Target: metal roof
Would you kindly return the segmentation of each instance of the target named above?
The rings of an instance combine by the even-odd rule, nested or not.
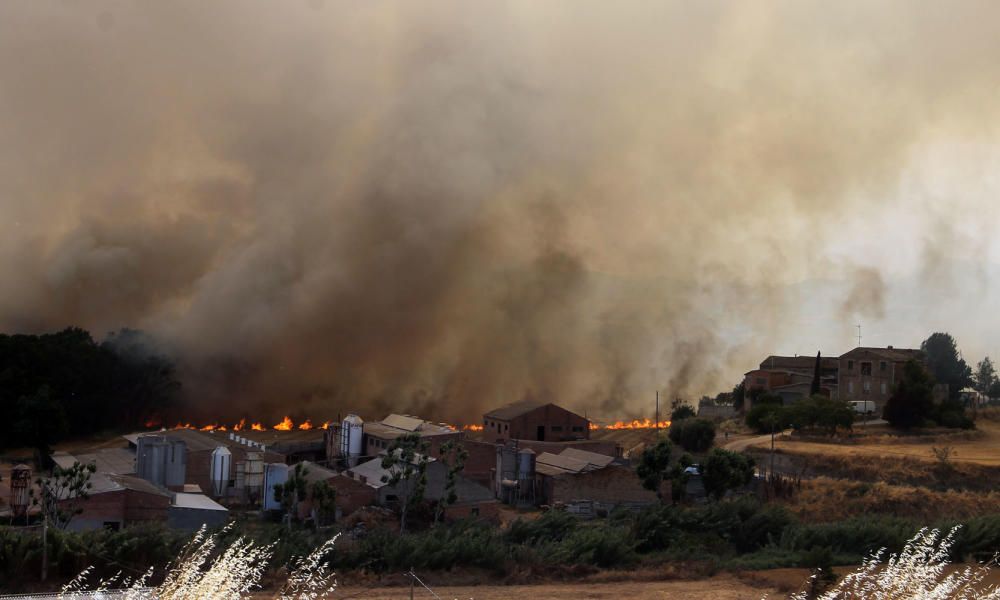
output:
[[[587,461],[569,456],[560,455],[544,452],[537,457],[536,462],[536,471],[539,464],[547,465],[555,468],[560,469],[564,472],[569,472],[578,473],[588,469],[590,465]]]
[[[390,440],[412,433],[416,433],[422,437],[457,433],[455,429],[447,425],[434,423],[403,415],[390,415],[385,420],[373,422],[364,422],[363,427],[364,434]]]
[[[381,421],[384,425],[411,432],[415,432],[425,422],[421,419],[407,415],[391,414]]]
[[[615,460],[614,457],[574,448],[567,448],[559,455],[585,461],[594,468],[602,468],[607,466]]]
[[[509,420],[530,412],[538,408],[551,404],[550,402],[531,400],[526,400],[514,403],[487,412],[484,417],[503,420]]]
[[[203,494],[195,493],[178,493],[174,495],[174,500],[171,507],[190,509],[218,511],[228,512],[228,509],[209,498]]]

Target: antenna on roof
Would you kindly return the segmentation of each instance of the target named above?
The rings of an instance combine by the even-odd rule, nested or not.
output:
[[[858,347],[861,347],[862,336],[861,331],[861,323],[856,326],[858,330]]]

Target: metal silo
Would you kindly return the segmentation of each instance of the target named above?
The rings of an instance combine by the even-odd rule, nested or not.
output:
[[[356,466],[363,450],[363,421],[358,415],[350,414],[342,421],[341,428],[340,453],[347,461],[348,466],[352,467]]]
[[[225,446],[219,446],[212,452],[211,461],[211,472],[212,492],[215,497],[222,497],[226,495],[231,477],[232,454]]]
[[[10,485],[10,504],[12,512],[12,516],[16,518],[26,514],[30,501],[31,469],[27,465],[19,464],[12,468],[10,476],[11,480]]]
[[[281,510],[281,505],[277,499],[274,488],[277,485],[283,484],[288,480],[289,466],[282,463],[269,463],[264,466],[264,495],[263,510]]]
[[[248,452],[244,463],[245,477],[244,482],[247,500],[252,504],[256,504],[261,498],[261,493],[263,486],[263,464],[260,453],[255,452]]]
[[[535,479],[536,453],[529,448],[521,449],[517,454],[517,478],[518,484],[517,488],[518,498],[518,503],[533,503],[535,496]]]

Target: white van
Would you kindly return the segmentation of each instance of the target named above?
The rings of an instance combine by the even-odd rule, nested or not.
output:
[[[870,415],[874,413],[876,409],[875,402],[870,400],[863,400],[859,401],[852,401],[851,404],[856,414],[865,414]]]

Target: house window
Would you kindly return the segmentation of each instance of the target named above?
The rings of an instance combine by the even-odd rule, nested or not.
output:
[[[871,382],[869,381],[864,381],[863,384],[863,388],[865,393],[867,393],[871,391]]]
[[[573,426],[572,428],[572,432],[577,433],[582,432],[583,430],[582,426]]]
[[[887,393],[887,383],[883,382],[881,384],[881,395],[885,396]]]
[[[551,430],[554,432],[562,432],[563,429],[562,426],[551,426]]]
[[[756,378],[756,384],[762,386],[766,385],[767,381],[766,378]]]
[[[472,516],[479,516],[480,512],[480,511],[478,507],[473,507],[470,512]]]
[[[861,362],[861,376],[868,376],[872,375],[872,362]]]
[[[853,370],[854,365],[854,361],[849,359],[847,369],[849,370]]]
[[[118,531],[121,527],[121,523],[117,521],[105,521],[103,524],[104,529],[114,531]]]
[[[854,388],[853,381],[849,381],[848,384],[848,392],[849,394],[853,394]]]
[[[504,431],[508,431],[509,429],[509,425],[505,424],[504,427]]]
[[[887,362],[885,361],[880,361],[880,371],[883,372],[887,371]]]

